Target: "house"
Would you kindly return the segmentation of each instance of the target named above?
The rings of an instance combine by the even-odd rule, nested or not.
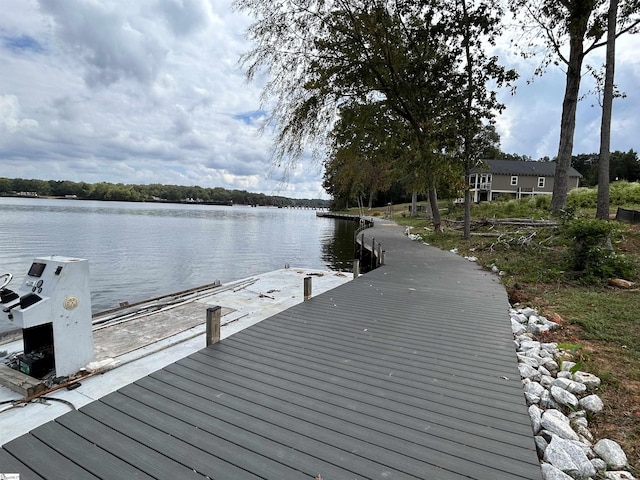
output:
[[[484,160],[482,165],[471,170],[469,181],[472,201],[476,202],[487,201],[492,201],[504,196],[517,199],[537,195],[551,195],[553,191],[554,178],[556,166],[555,162],[504,160]],[[569,190],[579,187],[579,181],[582,176],[576,169],[570,167],[569,174]]]

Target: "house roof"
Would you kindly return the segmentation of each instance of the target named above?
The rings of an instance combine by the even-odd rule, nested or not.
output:
[[[481,173],[488,172],[499,175],[545,176],[546,177],[555,175],[556,162],[529,161],[507,160],[482,160],[486,166],[482,166],[472,169],[470,173]],[[582,176],[578,171],[571,167],[569,171],[569,177],[577,177],[582,178]]]

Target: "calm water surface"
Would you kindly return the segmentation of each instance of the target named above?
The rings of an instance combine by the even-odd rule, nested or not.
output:
[[[296,267],[343,270],[350,270],[352,261],[354,223],[316,217],[314,210],[261,207],[160,204],[14,198],[0,198],[0,273],[11,272],[14,276],[11,286],[20,286],[34,257],[59,255],[89,259],[93,311],[99,311],[116,306],[123,301],[133,302],[217,281],[226,282],[281,268],[286,264]]]

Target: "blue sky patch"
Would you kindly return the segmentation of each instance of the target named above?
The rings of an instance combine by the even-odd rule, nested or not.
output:
[[[256,110],[252,111],[240,113],[233,116],[234,119],[239,120],[246,124],[251,124],[257,119],[266,115],[268,113],[263,110]]]
[[[17,37],[6,36],[2,38],[4,46],[10,50],[19,51],[31,51],[37,53],[43,53],[44,49],[42,45],[35,39],[27,35],[15,36]]]

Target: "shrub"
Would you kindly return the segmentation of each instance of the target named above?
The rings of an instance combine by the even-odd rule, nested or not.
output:
[[[551,196],[549,195],[538,195],[534,197],[535,208],[543,210],[549,210],[551,203]]]
[[[632,278],[635,274],[635,267],[624,255],[616,255],[610,247],[611,239],[617,232],[615,224],[601,220],[581,218],[567,221],[561,229],[564,236],[573,240],[570,249],[570,268],[583,274],[582,279],[585,283],[597,283],[609,278],[615,277]]]
[[[595,188],[591,188],[581,187],[570,191],[567,197],[567,205],[576,208],[595,208],[597,203],[597,191]]]

